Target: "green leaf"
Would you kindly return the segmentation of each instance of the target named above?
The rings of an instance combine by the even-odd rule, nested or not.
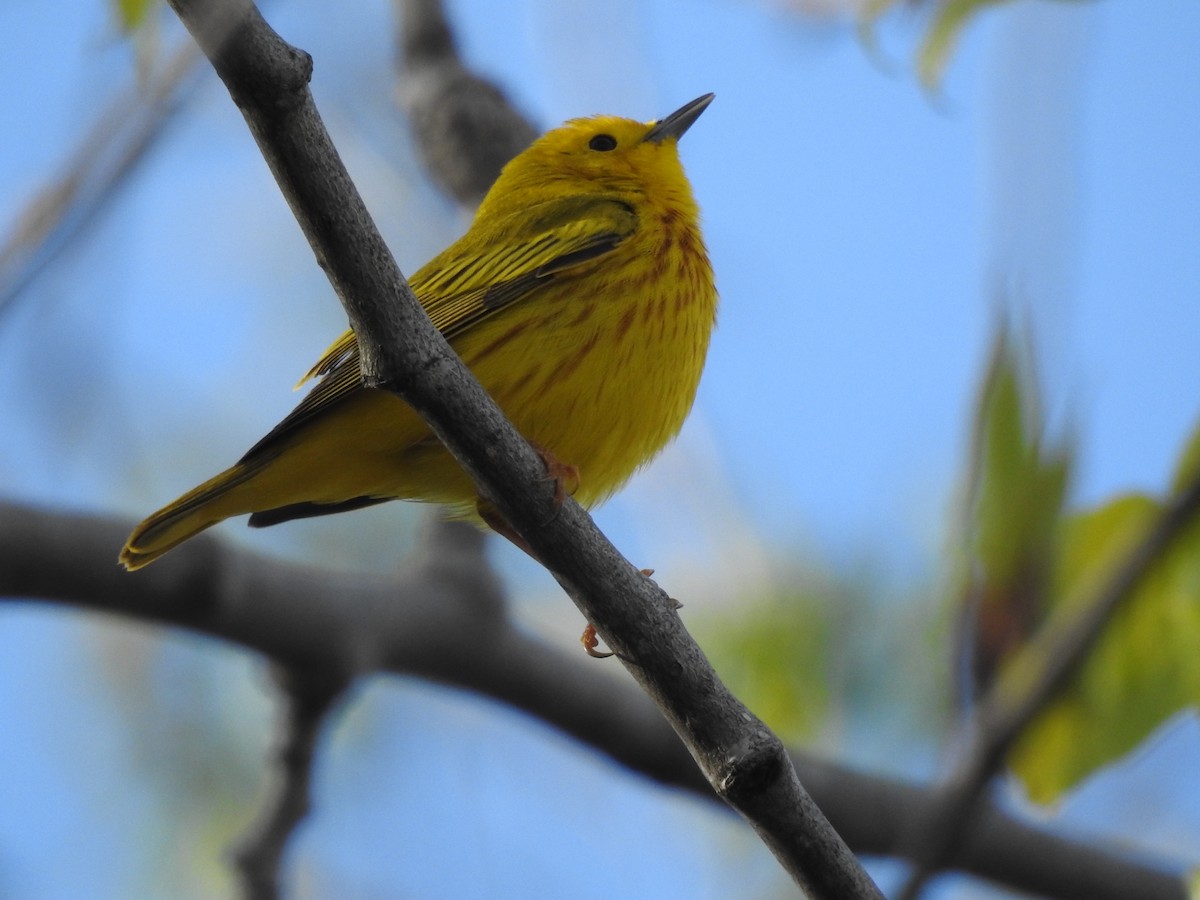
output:
[[[874,32],[879,20],[896,7],[917,7],[929,10],[929,24],[917,54],[917,69],[921,82],[929,89],[936,88],[964,30],[973,18],[987,8],[1012,2],[1012,0],[928,0],[904,3],[899,0],[865,0],[859,15],[859,33],[864,45],[871,49],[875,47]]]
[[[1152,731],[1180,710],[1200,702],[1200,523],[1193,523],[1161,558],[1133,596],[1118,611],[1072,685],[1028,728],[1009,760],[1033,801],[1050,804],[1083,778],[1138,746]],[[1065,528],[1054,582],[1059,616],[1069,615],[1095,595],[1160,513],[1160,504],[1144,495],[1122,497],[1097,509],[1073,517]]]
[[[829,623],[825,605],[818,600],[790,592],[739,603],[736,617],[698,623],[695,628],[714,666],[733,692],[769,726],[786,740],[797,741],[809,737],[824,720],[828,704],[827,648],[829,644]]]
[[[926,87],[933,88],[939,83],[950,56],[963,30],[971,17],[986,7],[1011,2],[1011,0],[944,0],[937,4],[932,21],[918,54],[917,63],[919,77]]]
[[[1047,446],[1040,408],[1040,398],[1028,352],[1016,344],[1007,327],[1001,326],[994,341],[989,367],[976,409],[971,480],[963,538],[966,561],[959,598],[965,612],[972,616],[969,635],[974,691],[986,688],[994,672],[1021,647],[1046,616],[1048,582],[1069,479],[1071,454],[1066,445]]]
[[[146,20],[151,9],[158,0],[114,0],[114,10],[120,27],[127,33],[131,33],[137,30]]]

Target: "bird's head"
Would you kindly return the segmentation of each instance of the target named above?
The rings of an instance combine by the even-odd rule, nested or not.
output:
[[[678,198],[690,200],[691,192],[678,157],[677,142],[713,100],[712,93],[697,98],[661,120],[649,123],[613,116],[598,116],[571,120],[546,133],[507,165],[479,209],[481,215],[490,207],[496,214],[520,206],[573,194],[605,193],[628,196],[635,204],[639,198],[662,201]]]

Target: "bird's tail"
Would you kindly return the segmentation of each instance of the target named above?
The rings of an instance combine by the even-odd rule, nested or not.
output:
[[[182,542],[229,517],[251,511],[241,507],[236,489],[254,474],[253,468],[238,464],[215,476],[151,515],[134,528],[120,554],[118,562],[131,572],[152,562]]]

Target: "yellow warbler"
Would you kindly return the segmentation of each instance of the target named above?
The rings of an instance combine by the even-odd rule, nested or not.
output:
[[[677,141],[712,101],[708,93],[654,124],[609,116],[577,119],[547,133],[508,164],[480,205],[469,231],[410,278],[411,287],[434,323],[523,435],[571,474],[577,500],[588,507],[607,498],[678,433],[693,403],[715,318],[717,295],[698,225],[698,210],[678,156]],[[478,502],[474,485],[415,412],[393,393],[361,386],[357,339],[348,331],[332,345],[305,377],[321,379],[303,401],[236,464],[155,513],[134,529],[119,557],[128,570],[145,566],[181,542],[228,517],[249,513],[252,527],[357,508],[393,499],[426,501],[448,506],[452,515],[474,517]]]

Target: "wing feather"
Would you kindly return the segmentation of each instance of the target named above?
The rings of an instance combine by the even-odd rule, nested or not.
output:
[[[628,203],[609,196],[564,198],[534,205],[481,226],[478,222],[466,236],[435,258],[413,276],[410,284],[436,327],[450,340],[483,320],[535,293],[554,279],[613,251],[635,232],[638,218]],[[321,380],[297,407],[241,458],[241,464],[265,460],[282,448],[283,439],[305,422],[360,387],[360,355],[354,332],[346,331],[327,350],[296,387],[315,377]]]

